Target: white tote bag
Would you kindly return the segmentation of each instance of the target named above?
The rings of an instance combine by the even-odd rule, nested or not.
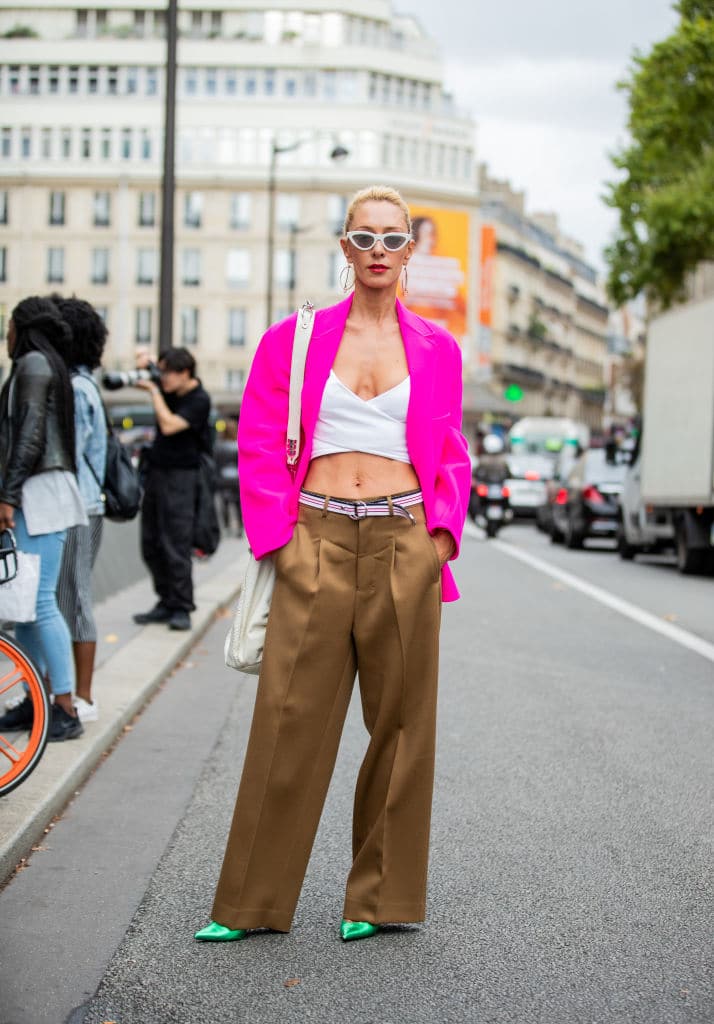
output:
[[[224,643],[224,658],[227,666],[249,674],[259,674],[261,666],[267,624],[275,578],[273,559],[268,555],[257,561],[249,551],[232,624]],[[307,351],[313,327],[314,311],[312,303],[305,303],[298,312],[295,329],[291,366],[288,420],[286,434],[286,458],[289,468],[296,466],[299,455],[301,395]]]
[[[261,666],[267,624],[275,578],[273,559],[267,555],[258,562],[249,550],[232,625],[226,637],[224,648],[225,662],[227,666],[249,674],[259,674]]]
[[[18,622],[22,623],[35,621],[40,572],[40,555],[17,550],[15,538],[11,530],[5,530],[0,536],[0,621]]]

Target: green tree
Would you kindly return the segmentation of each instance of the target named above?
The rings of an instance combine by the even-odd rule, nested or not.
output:
[[[685,297],[686,276],[701,261],[714,259],[714,0],[682,0],[674,6],[681,18],[674,33],[654,46],[648,55],[635,53],[628,78],[618,85],[628,94],[630,143],[611,158],[622,177],[616,182],[608,183],[605,201],[619,212],[619,228],[604,254],[609,268],[608,289],[617,306],[644,292],[655,305],[664,309]]]

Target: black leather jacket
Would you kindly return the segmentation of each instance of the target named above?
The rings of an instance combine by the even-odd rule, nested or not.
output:
[[[38,473],[52,469],[73,470],[73,459],[61,431],[57,405],[61,399],[60,386],[46,358],[41,352],[31,351],[17,360],[13,373],[0,394],[0,501],[20,509],[22,500],[22,487],[26,479]]]

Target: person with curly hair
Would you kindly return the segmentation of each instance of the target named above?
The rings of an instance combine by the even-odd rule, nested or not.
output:
[[[91,303],[76,297],[64,298],[53,294],[52,299],[71,331],[71,338],[61,351],[70,371],[74,397],[75,423],[75,455],[79,488],[86,508],[89,523],[72,526],[67,533],[57,591],[58,604],[71,632],[76,676],[75,706],[82,722],[97,721],[98,705],[92,697],[92,682],[96,652],[97,632],[92,605],[91,579],[102,536],[104,517],[103,483],[105,474],[107,443],[105,415],[101,395],[91,373],[100,366],[108,331],[104,322]]]
[[[59,353],[71,340],[70,329],[50,299],[33,296],[22,300],[12,311],[7,333],[8,354],[12,362],[12,371],[0,394],[0,530],[14,529],[19,551],[40,554],[40,577],[35,622],[16,623],[16,636],[48,678],[54,699],[49,740],[60,741],[78,737],[84,731],[73,704],[75,677],[69,630],[57,603],[56,590],[67,529],[88,521],[76,478],[73,388],[66,364]],[[33,717],[32,701],[26,696],[20,704],[7,710],[0,720],[0,729],[30,729]]]

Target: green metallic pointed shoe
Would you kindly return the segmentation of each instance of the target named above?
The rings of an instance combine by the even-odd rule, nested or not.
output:
[[[218,942],[225,942],[236,941],[245,938],[247,931],[246,929],[230,929],[211,920],[208,925],[196,932],[194,936],[195,940],[199,941]]]
[[[340,934],[343,941],[349,941],[362,939],[370,937],[376,934],[379,930],[379,925],[375,925],[367,922],[350,921],[343,919],[340,928]]]

